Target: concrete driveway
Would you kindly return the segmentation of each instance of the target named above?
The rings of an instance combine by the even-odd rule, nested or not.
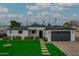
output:
[[[53,41],[52,43],[65,53],[66,55],[71,56],[79,56],[79,41],[70,42],[68,41]]]

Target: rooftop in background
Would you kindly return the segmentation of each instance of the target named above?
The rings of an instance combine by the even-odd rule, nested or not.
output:
[[[47,25],[46,30],[74,30],[76,29],[70,28],[65,28],[62,26],[54,25],[56,26],[48,26]]]

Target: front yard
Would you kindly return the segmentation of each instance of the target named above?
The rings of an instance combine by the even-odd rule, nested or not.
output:
[[[3,47],[2,45],[6,43],[6,41],[0,41],[0,55],[4,55],[17,56],[21,56],[19,55],[24,56],[40,56],[41,55],[41,51],[39,41],[11,41],[9,42],[13,45],[10,47]],[[2,53],[4,54],[1,54]],[[9,54],[6,54],[7,53]]]
[[[8,42],[4,40],[5,41],[0,41],[0,56],[42,56],[40,44],[39,40],[27,40],[29,41],[25,40],[16,40],[18,41],[14,40],[15,41],[12,40],[7,43],[9,43],[13,45],[9,47],[6,47],[2,46]],[[51,55],[49,56],[60,56],[61,54],[61,56],[65,55],[65,54],[53,45],[51,44],[46,44],[46,46]]]

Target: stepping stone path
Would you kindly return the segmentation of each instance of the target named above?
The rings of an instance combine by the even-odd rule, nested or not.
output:
[[[43,40],[44,39],[40,39],[40,43],[41,47],[42,55],[50,55],[50,54]]]

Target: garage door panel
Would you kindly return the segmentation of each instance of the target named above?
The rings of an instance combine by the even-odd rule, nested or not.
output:
[[[70,41],[70,31],[53,31],[55,32],[51,32],[51,40],[54,41]]]

